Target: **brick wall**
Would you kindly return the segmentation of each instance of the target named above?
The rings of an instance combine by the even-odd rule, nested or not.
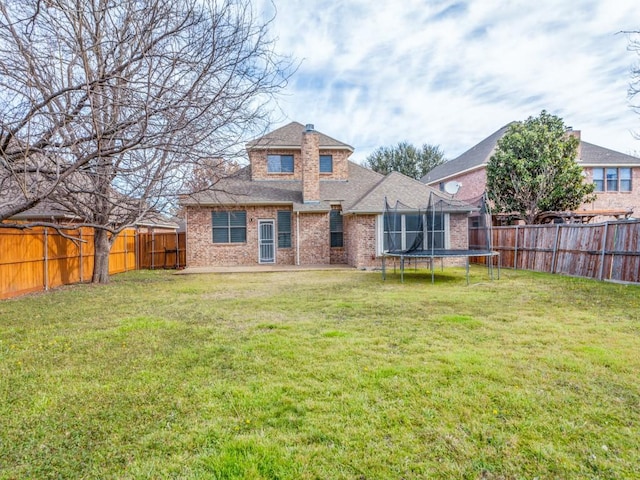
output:
[[[323,265],[331,263],[330,258],[329,213],[300,213],[299,217],[300,223],[300,251],[299,256],[301,265]]]
[[[468,216],[465,214],[449,214],[450,247],[452,249],[468,249],[469,245],[468,240]]]
[[[442,182],[429,183],[429,185],[436,189],[440,190],[440,185],[452,181],[456,181],[462,184],[455,198],[462,199],[469,199],[478,197],[484,193],[486,186],[486,171],[484,167],[449,178]]]
[[[320,149],[320,155],[332,155],[333,159],[333,171],[330,173],[320,173],[320,180],[349,180],[348,167],[348,160],[351,154],[351,152],[347,150],[342,150]]]
[[[594,202],[582,205],[579,210],[620,209],[634,208],[634,217],[640,217],[640,167],[632,168],[632,192],[597,192],[597,198]],[[593,182],[593,168],[584,168],[586,176],[584,181]]]
[[[186,224],[187,266],[191,267],[200,266],[220,266],[255,265],[259,264],[258,241],[258,219],[270,219],[277,220],[277,211],[286,208],[268,207],[221,208],[187,207]],[[247,214],[247,226],[246,243],[214,244],[212,240],[212,211],[246,210]],[[275,232],[276,236],[276,264],[295,264],[295,214],[292,212],[292,248],[277,248],[277,223]]]
[[[382,265],[380,258],[376,256],[376,219],[377,215],[350,215],[344,217],[343,227],[345,231],[345,243],[347,262],[350,266],[361,269],[366,268],[378,268]]]
[[[302,180],[302,157],[301,150],[289,149],[277,149],[261,150],[255,149],[248,152],[251,165],[252,180]],[[319,155],[333,155],[333,173],[319,173],[320,181],[325,180],[348,180],[348,162],[351,152],[347,150],[333,149],[319,149]],[[267,154],[289,155],[294,155],[294,173],[267,173]]]

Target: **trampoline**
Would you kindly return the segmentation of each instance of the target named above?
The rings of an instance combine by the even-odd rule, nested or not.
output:
[[[435,260],[440,259],[444,269],[444,259],[465,258],[466,283],[469,285],[469,267],[471,258],[485,258],[490,279],[494,280],[494,256],[497,260],[497,278],[500,279],[500,254],[492,249],[492,239],[491,216],[485,195],[469,200],[458,200],[431,193],[427,206],[420,208],[412,208],[397,201],[393,208],[385,198],[384,231],[385,249],[382,256],[382,278],[386,281],[386,258],[399,258],[401,281],[404,282],[404,270],[407,259],[416,263],[423,258],[430,263],[432,284],[435,280]],[[445,248],[446,232],[444,214],[466,213],[468,219],[466,248]]]
[[[411,252],[399,251],[391,251],[385,252],[382,258],[382,270],[383,280],[386,280],[386,257],[394,257],[400,259],[400,269],[401,281],[404,282],[405,259],[425,259],[429,260],[431,271],[431,279],[433,284],[435,280],[435,275],[434,260],[439,259],[443,260],[446,258],[465,258],[466,280],[468,286],[470,282],[469,280],[470,258],[480,257],[497,257],[497,278],[500,279],[500,261],[499,252],[480,250],[458,250],[436,249],[432,251],[428,250],[415,250]],[[493,269],[493,259],[487,258],[487,265],[489,279],[494,280]]]

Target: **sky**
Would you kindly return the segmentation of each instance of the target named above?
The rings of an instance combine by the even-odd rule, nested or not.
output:
[[[456,157],[506,124],[538,115],[543,109],[562,118],[566,125],[581,131],[582,140],[625,153],[640,152],[640,140],[633,137],[633,132],[640,133],[640,112],[633,112],[628,94],[632,68],[640,65],[640,55],[628,49],[629,36],[619,32],[640,30],[640,10],[637,0],[578,0],[571,2],[556,0],[278,0],[258,0],[257,7],[264,16],[276,15],[270,28],[278,53],[290,55],[300,63],[274,108],[274,128],[293,121],[314,125],[317,130],[355,147],[352,159],[360,163],[377,148],[407,141],[418,146],[424,144],[439,145],[448,160]]]

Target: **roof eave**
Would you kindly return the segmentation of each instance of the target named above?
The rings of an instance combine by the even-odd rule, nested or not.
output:
[[[249,151],[254,150],[299,150],[302,148],[301,145],[278,145],[274,144],[266,145],[251,145],[247,144],[245,148]],[[354,148],[348,145],[319,145],[319,150],[345,150],[354,153]]]
[[[430,180],[424,183],[429,186],[434,183],[444,181],[448,179],[457,177],[464,174],[470,173],[477,170],[483,169],[487,167],[487,163],[483,163],[460,171],[445,176],[439,177],[433,180]]]

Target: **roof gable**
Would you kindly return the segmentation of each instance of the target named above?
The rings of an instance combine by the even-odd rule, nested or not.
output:
[[[284,149],[301,148],[302,142],[302,135],[306,127],[298,122],[292,122],[288,124],[247,143],[247,149]],[[345,149],[353,152],[353,147],[349,145],[320,132],[317,132],[319,137],[319,149]]]
[[[392,203],[398,201],[408,207],[417,209],[426,207],[432,194],[440,195],[438,191],[430,187],[419,181],[398,172],[391,172],[365,194],[353,205],[348,209],[347,213],[376,213],[383,212],[385,207],[385,201]]]
[[[421,178],[421,182],[429,184],[443,180],[449,177],[481,167],[486,164],[496,148],[498,140],[504,135],[509,127],[513,122],[504,126],[459,156],[436,167]]]

